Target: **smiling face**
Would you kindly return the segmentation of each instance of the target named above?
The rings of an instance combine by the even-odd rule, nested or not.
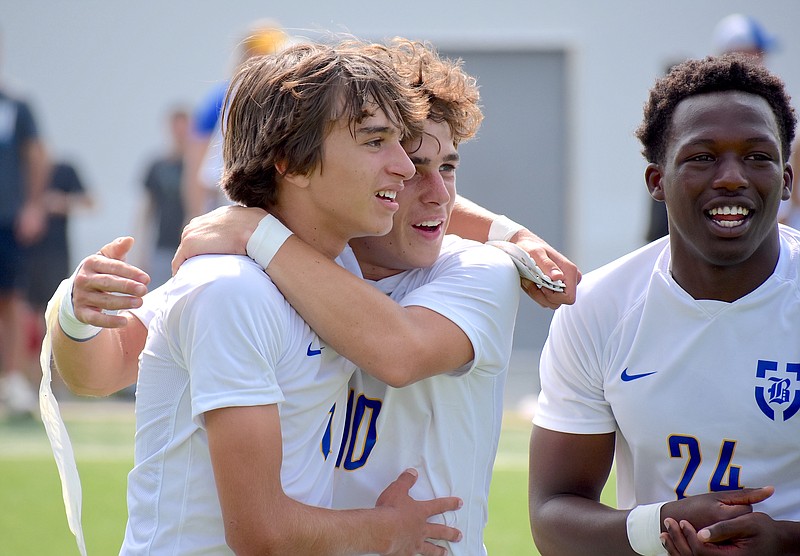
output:
[[[766,100],[757,95],[736,91],[724,91],[690,96],[678,104],[673,115],[663,164],[649,164],[646,173],[647,183],[653,197],[666,202],[669,218],[673,274],[687,291],[708,289],[701,281],[711,273],[730,269],[751,276],[754,288],[773,271],[779,252],[777,211],[780,200],[788,198],[791,191],[792,170],[782,158],[782,145],[775,116]]]
[[[414,166],[400,143],[400,130],[378,107],[373,113],[351,127],[346,119],[338,119],[324,139],[321,163],[307,176],[292,176],[288,179],[305,191],[302,202],[293,197],[287,205],[303,208],[302,212],[295,210],[299,216],[293,224],[297,228],[296,233],[319,248],[337,254],[344,244],[353,237],[384,234],[391,230],[394,214],[399,209],[395,198],[403,188],[403,180],[414,176]],[[289,193],[296,192],[289,188]]]
[[[431,266],[438,257],[456,195],[456,170],[459,160],[452,133],[446,121],[439,123],[428,120],[425,124],[422,138],[405,145],[416,170],[415,174],[405,181],[403,190],[395,198],[400,207],[395,214],[392,230],[386,236],[358,238],[350,242],[366,278],[380,279],[408,269]]]

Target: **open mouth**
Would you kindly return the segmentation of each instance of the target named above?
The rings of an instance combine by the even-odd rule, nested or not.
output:
[[[725,205],[727,206],[716,207],[706,211],[707,217],[717,225],[726,228],[735,228],[742,225],[747,221],[751,214],[751,210],[745,207],[738,205]]]
[[[425,232],[434,232],[440,229],[442,225],[442,220],[432,220],[430,221],[426,221],[413,225],[414,228]]]
[[[390,201],[394,201],[397,194],[397,191],[387,190],[383,190],[385,191],[380,191],[375,194],[376,197],[380,199]]]

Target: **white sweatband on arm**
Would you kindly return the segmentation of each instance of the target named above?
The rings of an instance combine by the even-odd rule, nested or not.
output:
[[[74,312],[74,308],[72,300],[72,292],[75,274],[70,277],[66,281],[68,285],[60,301],[58,315],[58,319],[59,325],[63,332],[72,340],[82,342],[95,337],[103,328],[79,321]]]
[[[262,268],[267,269],[271,261],[279,249],[292,233],[289,229],[280,222],[277,218],[268,213],[260,222],[248,241],[246,247],[247,255],[259,264]]]
[[[657,556],[667,554],[660,541],[661,528],[660,509],[666,502],[635,506],[628,515],[626,523],[628,537],[631,548],[640,555],[647,556]]]
[[[504,215],[500,215],[496,219],[492,221],[488,234],[488,241],[507,241],[519,231],[525,228],[524,226],[515,222]]]

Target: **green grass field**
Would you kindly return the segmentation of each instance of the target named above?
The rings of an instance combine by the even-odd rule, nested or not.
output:
[[[0,553],[4,556],[70,556],[79,554],[74,539],[67,525],[56,466],[42,424],[38,422],[9,422],[0,420],[0,508]],[[103,556],[117,554],[123,537],[126,518],[125,496],[126,476],[133,460],[133,409],[131,403],[99,401],[62,403],[62,410],[74,447],[83,488],[83,526],[89,556]],[[521,556],[538,555],[529,532],[527,505],[527,458],[530,424],[528,420],[512,414],[506,414],[489,502],[490,508],[486,539],[489,554]],[[613,504],[613,492],[606,492],[607,501]]]

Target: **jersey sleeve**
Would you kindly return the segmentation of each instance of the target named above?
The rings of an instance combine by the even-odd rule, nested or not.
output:
[[[193,417],[200,423],[203,412],[224,407],[266,405],[279,403],[285,400],[275,374],[289,328],[287,320],[288,304],[264,273],[253,263],[249,261],[241,267],[242,273],[224,273],[194,290],[182,300],[183,307],[167,316],[175,322],[167,324],[169,328],[177,331],[176,336],[183,362],[189,373]]]
[[[609,404],[605,399],[601,366],[603,343],[596,340],[600,336],[594,330],[593,319],[577,310],[580,301],[573,306],[563,306],[556,310],[540,359],[540,375],[541,387],[534,422],[537,426],[561,432],[580,434],[601,434],[616,431],[616,422]]]
[[[507,366],[510,357],[520,292],[520,281],[516,268],[510,258],[497,248],[471,243],[468,247],[448,253],[437,261],[433,278],[427,283],[413,290],[399,302],[404,306],[422,306],[441,314],[456,324],[466,334],[473,346],[474,358],[467,372],[501,373]]]
[[[138,308],[130,309],[129,312],[139,320],[147,330],[160,305],[160,301],[162,301],[167,291],[166,285],[163,285],[146,294],[143,298],[143,304]]]

